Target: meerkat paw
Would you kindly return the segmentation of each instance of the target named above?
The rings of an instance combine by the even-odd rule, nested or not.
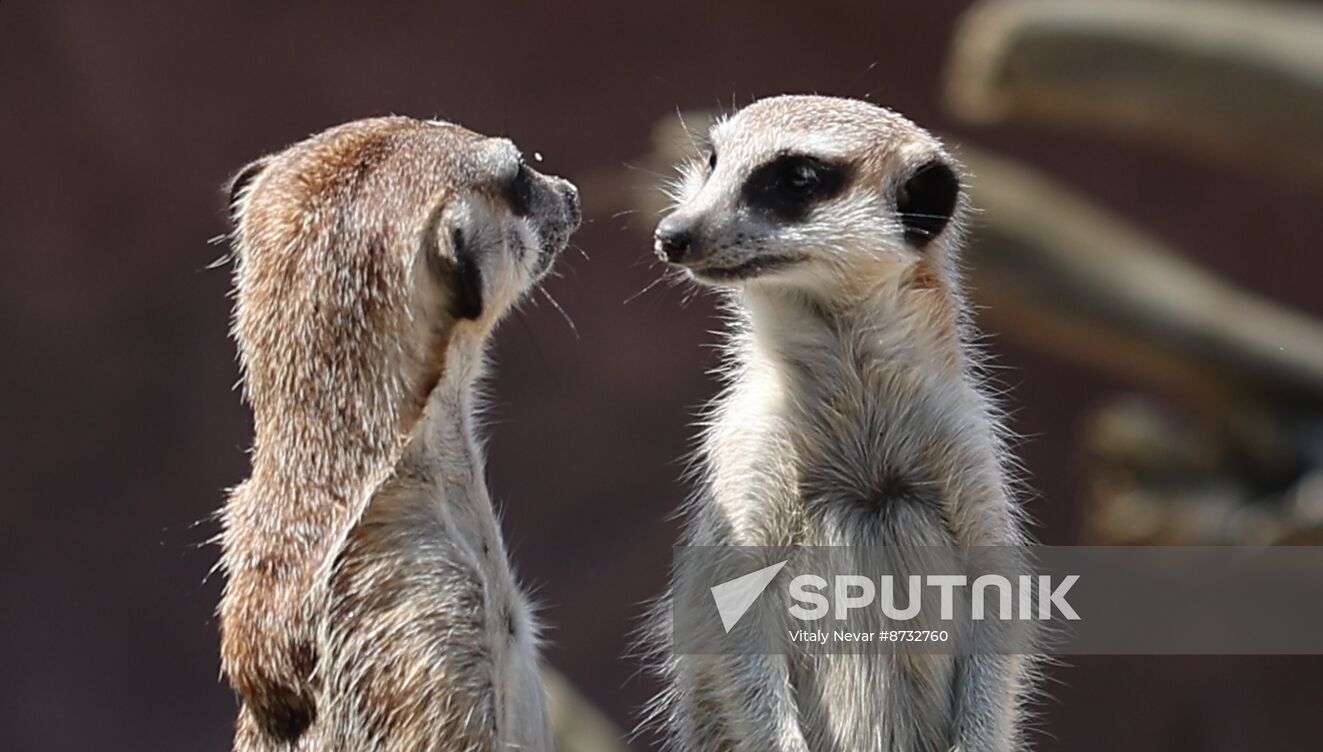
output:
[[[265,733],[278,740],[293,741],[303,733],[315,718],[315,703],[309,684],[317,659],[310,629],[295,596],[289,595],[272,599],[273,590],[268,589],[260,600],[250,596],[263,590],[244,587],[251,577],[233,577],[220,611],[222,669],[254,722]]]

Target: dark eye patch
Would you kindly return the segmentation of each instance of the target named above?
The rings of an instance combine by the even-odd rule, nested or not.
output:
[[[522,217],[527,216],[531,211],[532,198],[533,190],[531,180],[527,166],[521,162],[517,171],[504,188],[505,197],[512,213],[517,216]]]
[[[944,229],[949,222],[957,205],[960,191],[960,181],[950,166],[939,160],[931,160],[920,167],[896,191],[896,213],[903,227],[905,241],[918,248],[924,247]]]
[[[764,212],[784,221],[804,221],[814,206],[841,193],[849,181],[851,171],[848,165],[801,154],[784,154],[754,169],[742,188],[742,196],[745,203],[753,209]]]

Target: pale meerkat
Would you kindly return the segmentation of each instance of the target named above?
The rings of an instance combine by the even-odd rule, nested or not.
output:
[[[861,101],[821,96],[783,96],[758,101],[711,128],[707,157],[682,167],[673,209],[656,228],[655,251],[702,283],[725,290],[730,318],[724,390],[709,410],[696,460],[697,493],[687,506],[684,544],[698,546],[1008,546],[1025,542],[1019,508],[1011,490],[998,414],[982,387],[956,258],[969,212],[959,164],[934,136],[892,111]],[[987,752],[1022,748],[1022,706],[1033,676],[1026,658],[996,654],[930,655],[896,658],[878,655],[669,655],[661,648],[665,688],[653,710],[674,749],[686,751],[794,751]],[[690,592],[698,573],[677,562],[670,592]],[[667,639],[669,607],[664,599],[655,618],[657,644]]]
[[[241,701],[235,750],[548,750],[551,737],[539,675],[536,623],[511,571],[484,478],[482,446],[474,431],[475,387],[484,373],[484,345],[497,322],[544,276],[580,221],[578,190],[569,182],[530,169],[513,143],[446,123],[391,117],[353,122],[328,130],[241,170],[231,188],[236,295],[233,328],[255,429],[250,478],[232,491],[223,512],[222,561],[227,580],[219,609],[223,670]]]

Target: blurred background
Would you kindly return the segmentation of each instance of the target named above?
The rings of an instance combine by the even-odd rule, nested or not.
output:
[[[227,750],[235,703],[218,675],[212,513],[246,472],[250,417],[233,388],[238,372],[227,333],[229,269],[208,266],[224,253],[221,183],[246,161],[343,120],[393,113],[450,119],[545,154],[544,168],[580,182],[589,219],[548,288],[574,324],[543,303],[507,323],[499,335],[488,468],[519,570],[544,607],[550,662],[611,720],[626,730],[657,686],[628,653],[645,602],[664,589],[694,412],[712,396],[716,320],[710,297],[661,283],[649,249],[658,174],[688,143],[677,125],[784,91],[866,96],[942,134],[971,167],[980,217],[968,258],[973,289],[1033,495],[1025,499],[1042,543],[1318,543],[1323,509],[1323,410],[1323,294],[1323,9],[1318,4],[1173,2],[858,2],[480,3],[384,2],[367,4],[54,0],[0,5],[0,133],[6,148],[0,217],[7,258],[0,276],[0,442],[0,750]],[[1317,750],[1323,661],[1316,657],[1077,657],[1049,670],[1037,750]],[[646,732],[631,743],[641,751],[657,744]]]

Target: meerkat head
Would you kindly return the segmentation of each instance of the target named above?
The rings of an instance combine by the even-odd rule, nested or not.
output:
[[[401,404],[417,405],[435,383],[455,333],[463,329],[482,334],[544,276],[580,221],[579,194],[570,182],[533,171],[510,140],[487,137],[452,124],[393,117],[352,122],[326,131],[242,169],[230,188],[234,231],[236,298],[234,328],[260,441],[267,427],[301,428],[293,413],[303,410],[332,430],[341,422],[387,433],[397,430]]]
[[[662,259],[687,269],[698,281],[736,287],[750,280],[788,286],[809,292],[828,289],[908,268],[925,259],[935,260],[924,269],[944,269],[951,238],[958,233],[964,201],[958,167],[933,136],[896,113],[861,101],[820,96],[781,96],[756,102],[710,129],[710,148],[702,159],[681,167],[674,210],[656,227],[655,250]]]

